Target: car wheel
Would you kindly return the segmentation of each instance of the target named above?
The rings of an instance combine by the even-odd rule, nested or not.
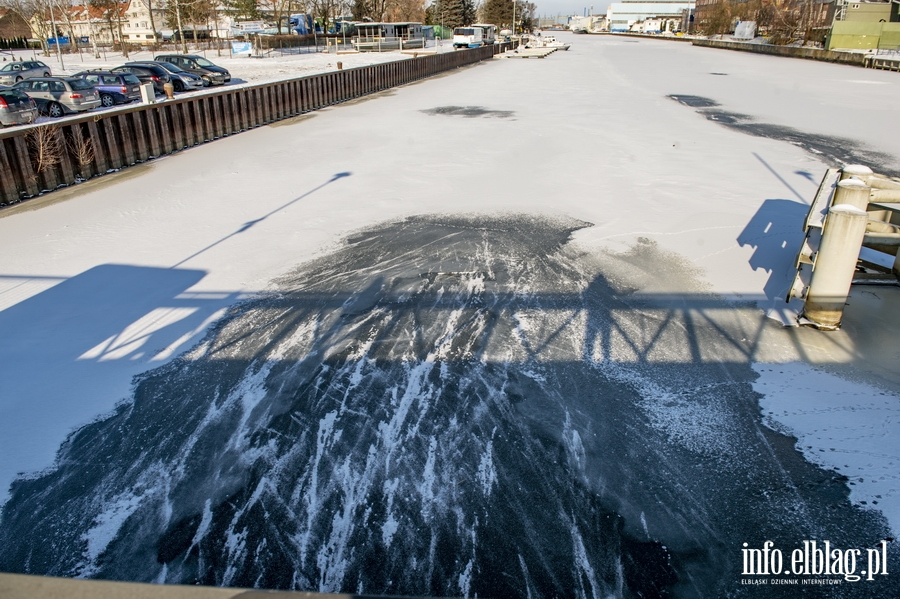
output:
[[[47,108],[48,115],[55,118],[59,117],[63,115],[63,110],[61,106],[57,103],[50,103]]]
[[[174,80],[173,85],[175,93],[176,92],[181,92],[185,91],[184,85],[181,80]]]
[[[115,104],[115,100],[111,95],[107,94],[101,94],[101,102],[102,106],[106,107],[110,107]]]
[[[20,76],[17,76],[15,80],[16,84],[24,79]]]
[[[51,76],[49,72],[44,72],[43,75],[45,77],[49,77]]]

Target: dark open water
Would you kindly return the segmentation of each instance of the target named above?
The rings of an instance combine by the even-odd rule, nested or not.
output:
[[[792,439],[763,426],[749,360],[740,358],[745,324],[738,319],[708,317],[734,308],[701,290],[683,295],[646,291],[669,280],[690,286],[696,272],[646,241],[623,255],[586,256],[569,243],[571,234],[588,223],[523,216],[494,218],[424,217],[379,226],[350,237],[344,247],[276,282],[272,294],[237,306],[191,352],[137,379],[133,398],[108,417],[77,431],[61,449],[56,470],[15,484],[0,523],[0,570],[141,581],[367,593],[499,597],[700,597],[891,596],[890,580],[831,588],[751,588],[741,585],[741,543],[759,548],[766,539],[790,550],[806,539],[829,539],[835,547],[869,547],[889,533],[880,515],[851,506],[845,478],[805,462]]]

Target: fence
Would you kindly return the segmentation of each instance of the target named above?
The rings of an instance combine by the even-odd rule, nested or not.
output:
[[[812,48],[788,46],[779,46],[767,44],[744,43],[719,40],[699,39],[692,39],[693,45],[698,46],[741,51],[787,57],[808,59],[857,66],[865,66],[865,55],[856,53],[831,51]]]
[[[254,47],[263,50],[277,50],[284,52],[293,49],[300,52],[305,51],[324,51],[332,47],[342,47],[342,49],[353,49],[352,36],[346,36],[338,34],[306,34],[302,35],[251,35],[247,37],[247,41],[253,41]]]
[[[883,70],[900,71],[900,51],[896,50],[877,49],[875,53],[866,55],[866,66],[871,68]]]
[[[214,93],[184,97],[155,104],[118,109],[0,133],[0,205],[8,205],[30,197],[205,142],[396,86],[405,84],[490,58],[495,54],[509,49],[509,43],[433,55],[420,55],[415,58],[298,78],[272,83],[224,89]]]

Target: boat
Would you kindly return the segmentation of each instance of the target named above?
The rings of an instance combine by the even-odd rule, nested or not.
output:
[[[525,47],[528,48],[554,48],[558,50],[567,50],[570,48],[570,44],[565,43],[553,36],[549,35],[544,36],[542,35],[538,35],[531,38]]]
[[[570,45],[558,39],[554,36],[542,36],[543,44],[543,48],[555,48],[559,50],[567,51],[570,47]]]

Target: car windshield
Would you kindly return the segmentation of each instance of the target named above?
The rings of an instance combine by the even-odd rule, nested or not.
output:
[[[173,73],[177,73],[184,72],[181,68],[171,63],[167,62],[161,62],[160,65],[163,68]]]
[[[7,90],[0,90],[0,97],[4,98],[5,100],[14,102],[24,100],[26,101],[30,98],[24,93],[15,89],[9,89]]]
[[[67,81],[73,90],[87,90],[92,89],[93,86],[90,82],[83,79],[68,79]]]
[[[123,77],[124,82],[128,84],[139,84],[142,82],[135,75],[128,73],[130,74],[124,74]]]
[[[11,64],[4,65],[0,71],[4,72],[8,72],[17,71],[21,70],[21,65],[13,63]]]
[[[197,57],[195,60],[198,65],[204,67],[212,67],[216,66],[211,62],[201,57]]]

